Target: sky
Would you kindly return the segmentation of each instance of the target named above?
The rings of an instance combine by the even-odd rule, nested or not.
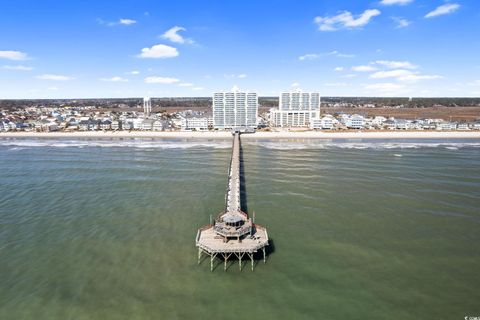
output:
[[[318,0],[312,1],[292,0],[261,1],[257,0],[229,1],[180,1],[137,0],[123,1],[0,0],[0,99],[61,98],[96,98],[210,96],[216,91],[228,91],[235,85],[244,90],[256,92],[261,96],[275,96],[284,91],[300,88],[304,90],[319,92],[323,96],[476,97],[480,97],[480,0],[380,0],[364,1]]]

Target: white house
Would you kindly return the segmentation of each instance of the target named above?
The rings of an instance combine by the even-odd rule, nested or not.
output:
[[[395,124],[396,129],[401,130],[406,130],[410,129],[410,122],[404,119],[398,119]]]
[[[355,129],[363,129],[364,127],[364,117],[360,115],[356,114],[354,114],[347,120],[346,125],[348,128]]]
[[[382,116],[375,116],[372,120],[372,122],[371,122],[373,126],[382,127],[383,123],[388,119]]]
[[[127,120],[128,121],[130,120],[133,126],[134,131],[135,130],[139,130],[142,129],[143,125],[143,123],[144,119],[140,118],[135,118]]]
[[[181,126],[181,130],[184,131],[189,131],[193,130],[196,131],[204,131],[208,130],[208,127],[209,121],[208,117],[185,117],[183,118],[182,119]]]
[[[161,120],[156,120],[153,124],[153,130],[156,131],[164,131],[166,127],[166,122]]]
[[[177,117],[175,118],[171,118],[171,122],[173,126],[173,127],[180,128],[181,128],[182,121],[183,117]]]
[[[121,130],[122,128],[122,122],[119,120],[113,120],[111,124],[111,129],[114,130]]]
[[[456,123],[452,122],[441,122],[436,124],[436,130],[444,131],[447,130],[456,130]]]
[[[153,125],[155,120],[151,119],[144,119],[142,122],[141,126],[141,130],[144,130],[149,131],[153,130]]]

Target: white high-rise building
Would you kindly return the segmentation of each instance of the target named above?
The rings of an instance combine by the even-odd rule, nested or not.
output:
[[[319,92],[304,92],[298,88],[297,90],[289,92],[283,92],[279,98],[279,109],[272,110],[271,119],[274,125],[280,127],[308,127],[313,118],[318,119],[320,115],[320,106],[321,100]]]
[[[258,98],[257,93],[242,92],[236,87],[234,87],[231,92],[220,92],[214,93],[212,106],[213,112],[213,125],[215,129],[230,129],[240,127],[256,127],[257,123],[258,109]]]
[[[148,97],[146,97],[143,99],[144,115],[146,117],[150,116],[152,109],[151,103],[151,99]]]

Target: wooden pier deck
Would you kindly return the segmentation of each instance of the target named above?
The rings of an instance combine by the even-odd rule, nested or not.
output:
[[[253,220],[249,218],[248,214],[241,210],[240,173],[240,133],[235,132],[233,137],[232,152],[228,175],[228,179],[225,204],[225,211],[221,212],[215,220],[213,224],[207,225],[198,230],[196,238],[196,245],[198,248],[198,262],[201,263],[201,257],[203,253],[210,256],[211,269],[213,272],[213,261],[217,256],[223,258],[224,262],[224,270],[226,270],[227,261],[233,254],[238,260],[240,270],[242,267],[242,258],[246,255],[250,258],[253,271],[254,261],[253,255],[261,249],[263,253],[263,259],[265,263],[265,249],[268,245],[268,234],[266,228],[259,225],[255,225]]]

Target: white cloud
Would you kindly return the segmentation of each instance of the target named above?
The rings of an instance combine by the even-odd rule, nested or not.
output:
[[[143,48],[140,54],[136,57],[145,58],[168,58],[175,57],[179,55],[179,53],[177,49],[168,45],[158,44],[159,45],[155,45],[150,48]]]
[[[389,78],[398,78],[408,76],[412,74],[412,72],[408,70],[400,69],[396,69],[398,70],[380,71],[376,72],[371,75],[370,74],[370,78],[376,79]]]
[[[128,82],[128,79],[123,78],[118,76],[113,76],[115,77],[107,78],[103,78],[99,79],[102,81],[109,82]]]
[[[137,23],[137,21],[132,19],[120,19],[118,23],[124,25],[131,25]]]
[[[247,77],[247,74],[224,74],[224,76],[226,79],[230,79],[237,78],[242,79]]]
[[[376,84],[372,84],[365,86],[365,89],[369,90],[373,90],[383,92],[393,92],[402,89],[406,88],[405,87],[404,85],[393,83],[374,83]]]
[[[191,87],[195,85],[192,83],[182,83],[184,82],[177,84],[181,87]]]
[[[105,25],[109,27],[113,27],[121,25],[126,26],[130,26],[133,24],[137,23],[137,20],[130,19],[126,19],[122,18],[123,19],[118,19],[118,21],[106,21],[102,19],[98,18],[97,20],[98,24]]]
[[[25,53],[20,51],[6,50],[4,51],[0,51],[0,58],[2,58],[12,60],[26,60],[28,59],[28,55]]]
[[[100,18],[97,18],[97,22],[102,25],[106,25],[107,26],[112,27],[120,25],[124,25],[127,26],[132,25],[137,23],[137,21],[132,19],[122,18],[117,21],[112,22],[106,21]]]
[[[48,87],[47,90],[54,91],[58,91],[59,89],[60,88],[56,87],[52,86],[54,87]]]
[[[300,57],[297,58],[302,61],[309,60],[313,60],[321,58],[323,56],[334,56],[344,58],[351,58],[356,56],[353,54],[348,54],[342,53],[336,50],[333,51],[329,51],[331,52],[316,54],[318,53],[311,53],[300,56]]]
[[[408,27],[411,23],[412,22],[404,18],[394,17],[391,18],[397,23],[396,28],[403,28]]]
[[[357,77],[357,74],[347,74],[340,77],[344,78],[352,78]]]
[[[337,57],[346,58],[352,58],[356,56],[353,54],[347,54],[339,52],[336,50],[329,52],[328,55],[332,55]]]
[[[394,78],[399,81],[410,82],[414,82],[422,80],[434,80],[442,78],[441,76],[437,75],[424,75],[417,73],[415,73],[410,70],[400,69],[395,69],[397,70],[380,71],[370,75],[370,78],[375,79]]]
[[[179,82],[180,80],[176,78],[170,77],[151,76],[149,77],[147,77],[144,79],[145,83],[150,83],[171,84]]]
[[[193,44],[194,42],[193,40],[184,38],[183,36],[178,33],[181,31],[186,31],[186,29],[182,27],[176,26],[175,26],[165,32],[161,37],[168,40],[172,41],[172,42],[184,44],[184,43],[189,44]]]
[[[344,69],[344,67],[336,67],[335,66],[334,71],[339,72],[343,71]]]
[[[33,70],[34,68],[29,66],[17,65],[6,65],[2,67],[3,69],[10,70],[28,71]]]
[[[455,3],[448,3],[438,7],[425,15],[425,18],[430,18],[438,16],[452,13],[456,11],[460,6],[459,4]]]
[[[195,87],[191,90],[197,91],[201,91],[205,89],[202,87]]]
[[[136,75],[140,74],[140,72],[136,70],[131,71],[125,73],[131,75]]]
[[[466,84],[469,86],[480,86],[480,80],[475,80]]]
[[[38,79],[45,80],[60,81],[64,81],[73,80],[74,78],[69,76],[52,74],[45,74],[41,75],[35,77]]]
[[[298,59],[302,61],[307,60],[314,60],[320,58],[320,55],[318,54],[307,54],[300,56]]]
[[[291,84],[291,87],[298,87],[301,85],[299,84],[301,83],[295,82]]]
[[[362,72],[369,72],[377,70],[378,69],[373,66],[369,65],[361,65],[357,66],[353,66],[351,69],[353,70],[351,71]]]
[[[382,60],[378,60],[372,63],[383,66],[387,68],[394,69],[415,69],[418,67],[408,61],[396,61]]]
[[[439,75],[429,75],[415,74],[412,74],[408,75],[401,77],[398,78],[399,81],[412,82],[414,82],[422,80],[433,80],[442,79],[443,77]]]
[[[385,5],[405,5],[410,3],[414,0],[381,0],[380,4]]]
[[[345,28],[356,28],[361,27],[369,23],[372,18],[381,14],[380,10],[374,9],[367,9],[362,13],[355,16],[349,11],[344,11],[335,16],[315,17],[314,22],[317,24],[320,31],[334,31]]]

